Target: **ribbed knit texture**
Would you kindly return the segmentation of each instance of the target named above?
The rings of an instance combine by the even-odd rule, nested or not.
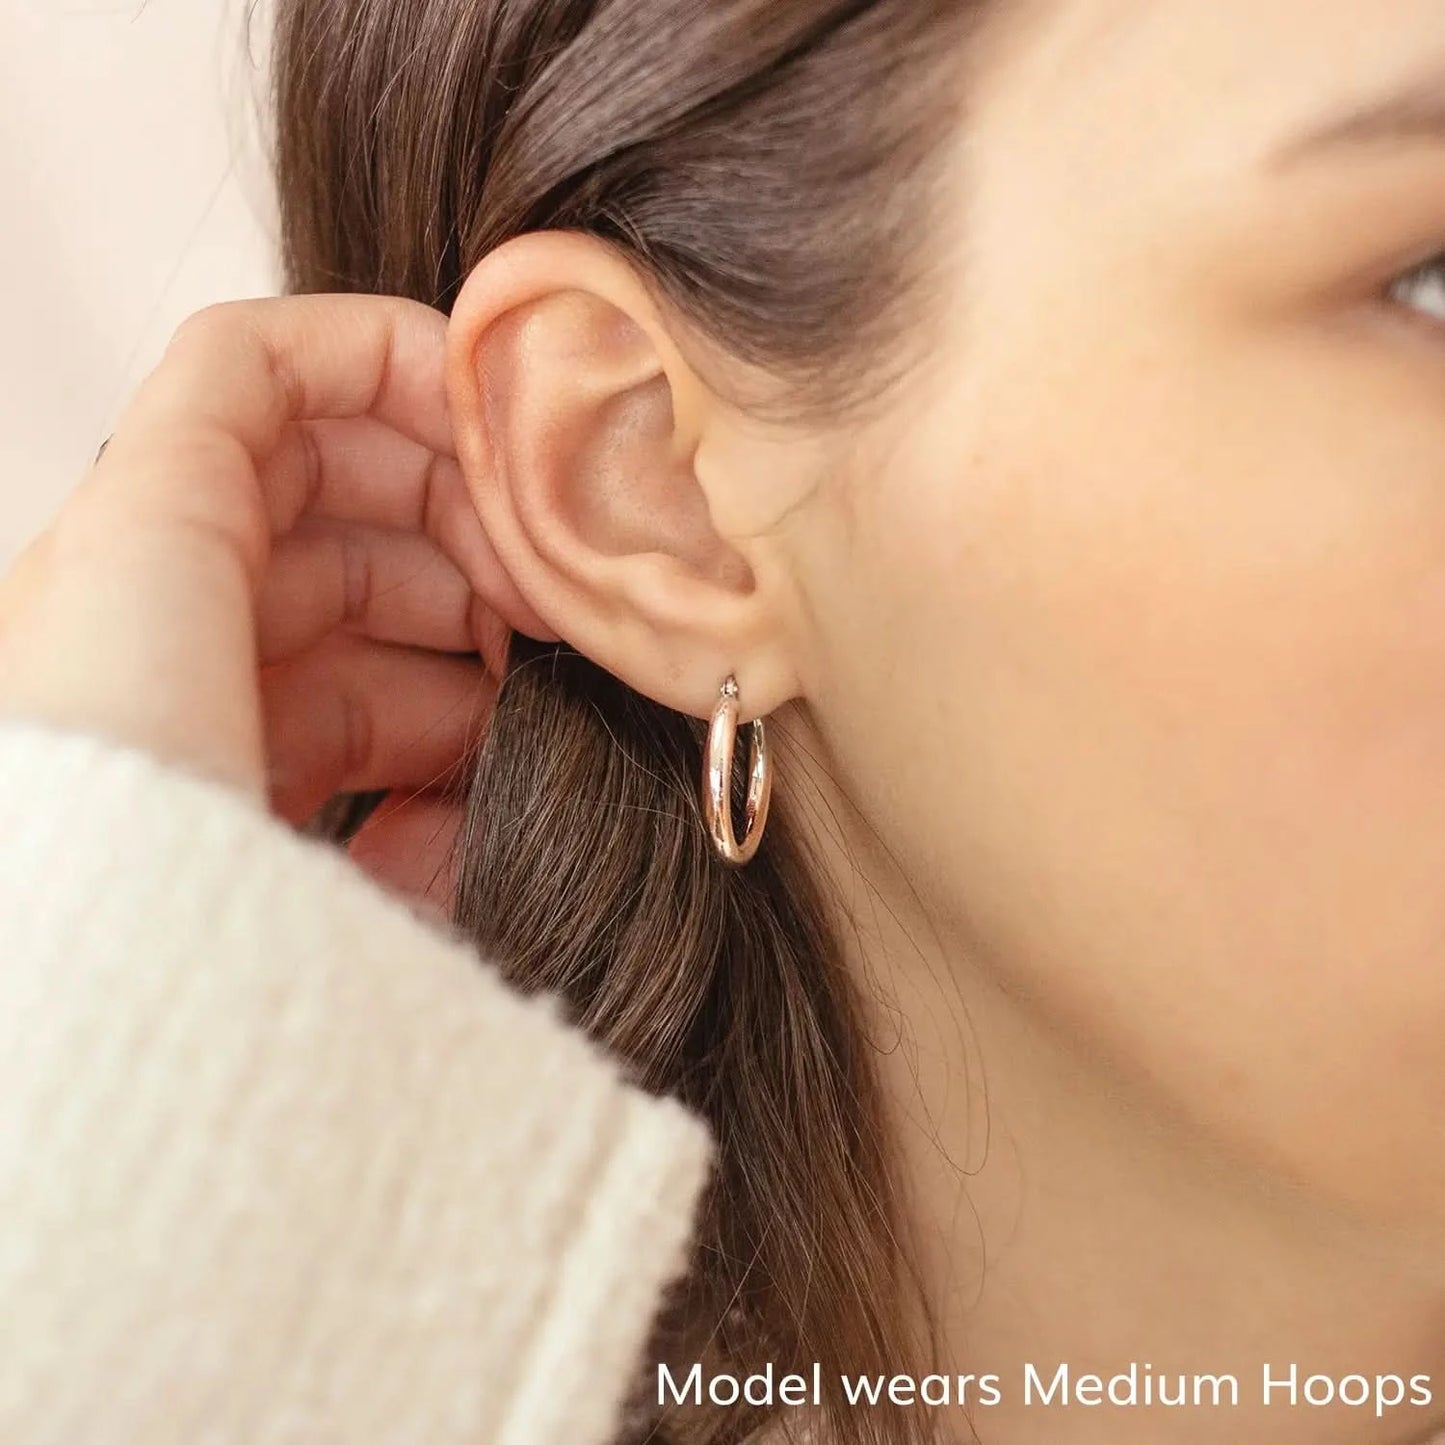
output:
[[[0,736],[0,1440],[56,1445],[602,1445],[611,1438],[664,1287],[680,1273],[711,1149],[703,1126],[677,1106],[641,1095],[548,1001],[518,998],[468,948],[419,920],[333,849],[297,836],[236,793],[106,742],[11,722]]]

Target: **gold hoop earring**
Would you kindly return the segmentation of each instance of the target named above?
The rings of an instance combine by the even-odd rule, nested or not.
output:
[[[750,861],[757,851],[766,823],[771,793],[772,769],[764,722],[760,717],[751,723],[747,789],[745,809],[746,829],[741,843],[735,836],[732,815],[731,788],[739,705],[739,691],[735,677],[730,675],[722,686],[711,720],[704,763],[702,797],[704,816],[711,840],[725,862],[738,867]]]

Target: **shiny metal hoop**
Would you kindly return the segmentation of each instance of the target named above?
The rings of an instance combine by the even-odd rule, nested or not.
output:
[[[766,823],[771,793],[772,771],[764,723],[760,717],[751,723],[747,790],[745,807],[746,831],[740,843],[735,836],[732,816],[731,787],[739,708],[739,691],[735,678],[730,676],[723,685],[711,720],[704,763],[702,798],[704,816],[712,842],[725,862],[738,867],[750,861],[757,851]]]

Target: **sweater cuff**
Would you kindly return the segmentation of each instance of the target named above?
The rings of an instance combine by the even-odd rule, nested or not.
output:
[[[703,1125],[676,1104],[644,1095],[545,998],[521,998],[465,945],[424,924],[335,849],[298,835],[239,793],[101,740],[13,722],[0,725],[0,1076],[0,1437],[34,1445],[102,1438],[116,1445],[426,1442],[430,1445],[579,1445],[612,1437],[665,1287],[681,1274],[712,1148]]]

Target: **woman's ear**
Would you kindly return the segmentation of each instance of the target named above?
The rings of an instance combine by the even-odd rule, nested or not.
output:
[[[798,692],[791,651],[786,567],[768,532],[808,483],[797,448],[743,425],[682,358],[648,289],[622,255],[597,237],[547,230],[523,235],[495,249],[471,272],[452,311],[447,384],[458,453],[473,501],[499,558],[527,602],[549,628],[637,691],[677,711],[706,718],[727,675],[737,676],[744,719],[772,711]]]

